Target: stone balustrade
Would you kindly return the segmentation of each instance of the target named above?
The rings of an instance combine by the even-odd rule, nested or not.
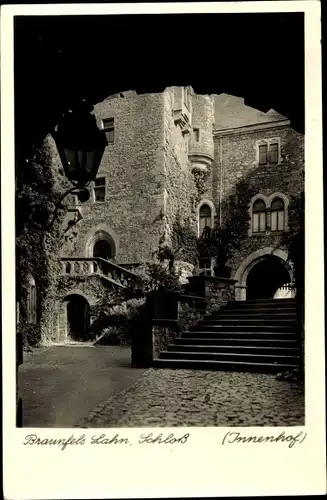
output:
[[[133,272],[110,261],[100,257],[82,258],[75,258],[62,258],[61,260],[62,266],[61,275],[75,277],[80,276],[82,277],[96,275],[104,276],[109,279],[117,282],[127,287],[130,280],[136,281],[140,279],[138,275]]]

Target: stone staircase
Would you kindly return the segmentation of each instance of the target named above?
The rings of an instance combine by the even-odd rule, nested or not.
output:
[[[207,369],[262,372],[276,372],[294,369],[299,365],[299,348],[296,333],[296,312],[294,299],[266,299],[262,300],[234,301],[230,302],[217,313],[211,315],[200,321],[188,331],[184,332],[180,338],[175,338],[173,343],[167,346],[167,350],[160,353],[160,358],[155,361],[155,367],[198,369]]]
[[[107,259],[104,259],[100,257],[82,258],[76,257],[65,257],[61,259],[61,276],[69,276],[76,279],[97,276],[109,284],[119,288],[128,289],[131,282],[141,282],[141,278],[133,271],[117,264]]]

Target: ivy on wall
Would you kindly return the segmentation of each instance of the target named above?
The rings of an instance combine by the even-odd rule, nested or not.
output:
[[[173,226],[172,239],[173,248],[177,258],[183,261],[196,265],[198,257],[197,240],[197,236],[191,221],[190,219],[183,221],[180,212],[178,212],[175,219]]]
[[[206,192],[207,188],[206,184],[211,174],[209,168],[206,169],[208,170],[198,170],[196,169],[192,171],[193,175],[194,183],[196,187],[197,191],[196,201],[197,205],[200,201],[204,193]]]
[[[71,276],[60,276],[57,281],[57,285],[56,290],[57,290],[56,297],[58,300],[64,298],[70,292],[77,288],[86,294],[92,296],[96,300],[101,300],[107,293],[111,293],[112,286],[108,286],[107,283],[102,280],[100,276],[93,275],[89,276]],[[117,288],[114,288],[115,293],[118,294]]]
[[[255,192],[246,180],[242,179],[237,182],[234,191],[222,207],[223,220],[221,226],[216,222],[214,229],[207,227],[199,239],[198,244],[198,252],[201,256],[215,258],[219,267],[223,268],[229,260],[241,247],[248,236],[249,224],[250,220],[249,209],[250,200],[254,196]]]
[[[16,299],[19,303],[19,332],[22,336],[25,344],[36,343],[49,334],[53,315],[54,300],[56,295],[56,287],[60,269],[59,250],[62,243],[61,225],[65,214],[65,209],[59,210],[57,218],[49,230],[47,226],[53,214],[56,203],[68,185],[63,169],[55,163],[54,146],[49,135],[43,142],[35,146],[29,158],[26,159],[24,165],[17,165],[16,174]],[[30,275],[35,279],[37,295],[36,323],[32,326],[29,322],[27,307]]]

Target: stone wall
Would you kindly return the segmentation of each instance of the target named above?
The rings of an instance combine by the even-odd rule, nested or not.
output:
[[[159,358],[160,352],[166,350],[168,344],[172,344],[174,339],[178,334],[179,330],[178,321],[165,319],[161,320],[158,319],[153,321],[152,332],[152,361]]]
[[[163,94],[152,94],[138,95],[134,92],[125,92],[117,96],[105,100],[95,106],[95,114],[99,126],[102,126],[102,120],[114,117],[114,142],[107,145],[97,176],[106,177],[106,197],[104,202],[95,202],[92,196],[88,203],[83,204],[82,210],[83,218],[75,228],[75,237],[70,247],[63,248],[62,255],[81,257],[86,255],[88,243],[95,232],[101,230],[107,232],[114,239],[115,259],[120,263],[131,263],[149,260],[157,247],[159,238],[162,232],[162,222],[160,218],[160,211],[163,206],[164,174],[163,170],[164,158],[164,138],[163,117],[164,103]]]
[[[217,310],[218,309],[235,298],[235,280],[227,278],[223,278],[217,277],[200,275],[202,276],[194,276],[189,279],[189,284],[185,291],[190,295],[193,295],[205,298],[208,307],[215,305]]]
[[[58,299],[64,299],[67,295],[75,293],[79,294],[85,297],[92,306],[102,299],[106,292],[109,290],[115,291],[114,287],[109,285],[107,281],[105,281],[98,276],[93,275],[86,277],[81,276],[79,277],[68,277],[64,276],[60,278],[58,285]]]
[[[251,190],[258,194],[262,194],[268,197],[274,193],[283,193],[289,201],[292,196],[300,193],[304,186],[304,136],[287,125],[275,128],[272,122],[272,127],[268,129],[255,130],[247,132],[224,134],[215,133],[214,142],[215,159],[208,179],[206,183],[206,190],[202,198],[212,200],[217,212],[217,217],[223,221],[226,216],[224,208],[228,202],[229,196],[236,193],[236,185],[241,179],[247,182]],[[251,234],[242,244],[241,250],[234,253],[233,257],[227,265],[231,265],[233,275],[241,263],[249,254],[263,247],[284,248],[280,242],[281,234]],[[276,165],[257,166],[257,143],[262,140],[280,137],[281,151],[281,162]]]
[[[209,158],[213,158],[214,149],[213,138],[214,109],[213,105],[213,101],[211,97],[207,95],[201,95],[193,94],[192,99],[192,128],[190,136],[189,149],[189,155],[201,156],[205,156]]]
[[[298,194],[303,188],[304,150],[304,143],[303,136],[289,127],[258,132],[251,134],[242,134],[241,138],[233,136],[223,138],[224,150],[223,156],[229,159],[224,164],[223,189],[223,199],[232,193],[236,181],[241,178],[248,182],[250,187],[258,194],[269,196],[276,192],[282,193],[290,200],[291,196]],[[262,235],[249,235],[248,239],[243,242],[241,250],[235,253],[230,263],[234,273],[244,258],[253,252],[263,247],[282,248],[280,241],[282,234],[271,234],[267,233]],[[255,152],[256,141],[272,137],[281,137],[281,161],[279,165],[262,166],[258,167],[253,159]]]
[[[188,149],[189,133],[183,134],[182,129],[179,125],[174,122],[174,117],[173,113],[174,105],[174,88],[167,88],[164,93],[164,131],[165,135],[164,148],[164,213],[169,234],[173,240],[176,222],[178,221],[182,224],[190,225],[195,231],[196,227],[195,200],[197,192],[195,186],[188,162]]]
[[[206,301],[202,299],[197,297],[193,298],[189,296],[182,296],[179,301],[178,306],[178,321],[181,331],[188,331],[191,326],[193,326],[204,317],[206,311],[207,305]]]
[[[56,300],[53,301],[53,313],[51,316],[51,324],[49,330],[49,335],[43,338],[43,344],[46,344],[54,342],[65,342],[67,339],[67,310],[65,300],[70,295],[75,294],[83,296],[88,302],[91,307],[103,298],[106,292],[111,289],[114,294],[115,290],[114,287],[108,287],[108,283],[103,281],[99,276],[94,275],[87,277],[60,277],[58,281]]]
[[[219,137],[215,136],[215,164],[217,168],[219,167],[220,153],[219,148],[221,143],[222,151],[223,174],[222,177],[222,198],[226,199],[229,195],[233,193],[235,184],[241,178],[247,180],[251,186],[256,187],[258,191],[264,194],[268,194],[279,191],[289,196],[298,192],[302,189],[303,180],[301,175],[304,165],[304,143],[303,136],[288,126],[275,128],[272,123],[272,128],[265,130],[259,130],[248,133],[232,134]],[[277,165],[258,166],[256,159],[256,142],[270,138],[280,138],[281,144],[281,162]],[[220,182],[217,187],[220,188]]]

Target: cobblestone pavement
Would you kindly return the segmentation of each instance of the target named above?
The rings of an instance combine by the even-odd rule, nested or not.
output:
[[[62,346],[44,347],[24,355],[24,362],[19,368],[19,384],[23,402],[23,427],[73,427],[82,417],[87,417],[91,410],[102,401],[108,399],[114,392],[120,392],[135,382],[146,370],[131,368],[131,352],[129,348],[117,347],[90,347],[86,345],[76,345],[72,346]]]
[[[304,425],[304,393],[302,385],[292,382],[276,380],[274,375],[262,374],[191,370],[149,369],[130,387],[97,406],[87,417],[79,423],[78,427],[155,427],[196,426],[286,426]]]

